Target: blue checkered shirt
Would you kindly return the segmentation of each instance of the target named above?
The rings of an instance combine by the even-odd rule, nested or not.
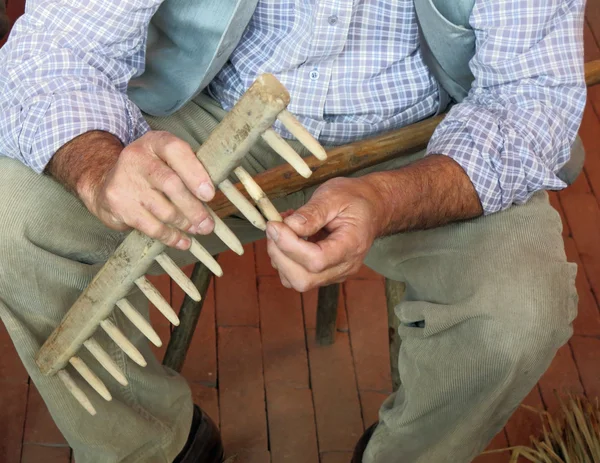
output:
[[[476,80],[466,101],[454,106],[429,143],[428,152],[451,156],[462,166],[474,184],[487,214],[524,202],[540,189],[559,189],[566,185],[555,175],[569,157],[585,103],[582,36],[584,0],[477,0],[470,19],[477,38],[477,53],[470,65]],[[272,72],[291,90],[291,109],[324,144],[342,144],[410,124],[434,114],[438,105],[437,85],[423,62],[420,50],[413,0],[342,0],[306,3],[298,0],[260,0],[254,15],[231,59],[210,86],[210,92],[229,109],[259,73]],[[0,50],[0,154],[18,159],[40,173],[58,148],[79,134],[92,130],[107,130],[127,145],[149,129],[139,109],[126,97],[128,80],[144,70],[147,24],[162,1],[156,0],[28,0],[26,14],[18,20],[6,46]]]

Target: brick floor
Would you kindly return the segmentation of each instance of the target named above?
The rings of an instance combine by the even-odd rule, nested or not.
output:
[[[242,257],[227,252],[219,257],[226,274],[211,285],[183,373],[190,383],[193,397],[221,427],[228,454],[240,463],[349,463],[354,444],[365,428],[377,419],[378,409],[390,392],[389,354],[387,348],[387,326],[382,278],[366,268],[344,285],[340,293],[336,343],[331,346],[317,346],[314,340],[317,291],[299,295],[281,286],[271,266],[264,241],[246,246]],[[535,408],[555,411],[558,407],[555,391],[569,391],[600,397],[600,309],[600,117],[600,85],[589,90],[588,102],[580,131],[587,153],[584,172],[573,186],[559,193],[550,193],[551,203],[561,215],[567,258],[578,265],[579,314],[574,323],[574,336],[559,352],[546,373],[522,403]],[[22,366],[4,326],[0,326],[0,463],[68,463],[71,459],[71,452]],[[491,443],[489,450],[527,443],[530,435],[540,434],[540,424],[535,414],[521,406]],[[584,36],[586,60],[600,59],[600,0],[589,0],[587,4]],[[173,306],[178,307],[183,299],[182,291],[166,277],[153,277],[153,281]],[[156,330],[167,341],[170,331],[169,324],[152,308],[151,315]],[[476,463],[507,463],[508,453],[489,453],[476,458]],[[23,0],[8,0],[8,13],[15,18],[23,12]],[[164,353],[164,347],[154,350],[159,357]]]

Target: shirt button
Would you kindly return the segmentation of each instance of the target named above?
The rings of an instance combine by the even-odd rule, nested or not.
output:
[[[312,80],[316,80],[318,79],[320,74],[319,73],[317,70],[312,70],[309,75],[310,79]]]
[[[338,20],[338,19],[337,15],[332,15],[328,17],[328,22],[330,25],[334,25],[337,24]]]

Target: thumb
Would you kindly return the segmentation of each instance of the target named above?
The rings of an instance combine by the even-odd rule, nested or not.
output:
[[[331,207],[324,201],[313,198],[305,205],[297,210],[291,215],[284,219],[284,223],[292,229],[298,236],[305,237],[309,237],[315,234],[327,225],[335,217],[335,213],[331,213]]]

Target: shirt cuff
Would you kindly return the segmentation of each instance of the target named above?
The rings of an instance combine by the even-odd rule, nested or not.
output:
[[[22,124],[22,128],[19,138],[19,148],[25,164],[38,173],[42,173],[54,154],[64,145],[81,134],[95,130],[105,131],[117,137],[126,146],[150,129],[139,109],[124,94],[103,90],[93,92],[76,91],[44,98],[28,106]]]

